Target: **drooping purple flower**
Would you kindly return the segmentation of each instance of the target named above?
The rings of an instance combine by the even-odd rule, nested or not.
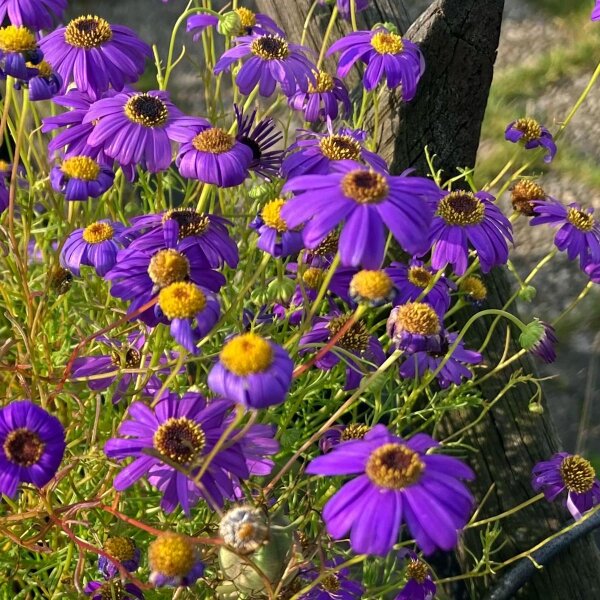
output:
[[[315,366],[322,370],[330,370],[341,361],[346,365],[346,380],[344,389],[349,390],[357,388],[365,374],[376,369],[385,359],[385,354],[378,339],[370,333],[364,321],[358,320],[338,339],[333,348],[322,356],[315,362]],[[317,351],[313,344],[326,344],[346,325],[351,316],[336,312],[330,315],[316,318],[311,329],[301,337],[299,344],[300,354]]]
[[[145,42],[141,41],[131,29],[120,25],[111,25],[104,18],[88,15],[78,17],[70,21],[66,27],[60,27],[42,39],[40,44],[46,58],[63,80],[63,92],[73,81],[79,91],[86,93],[93,98],[97,98],[110,87],[118,91],[122,90],[126,84],[135,82],[143,72],[146,58],[152,57],[151,49]]]
[[[63,14],[67,7],[67,0],[0,0],[0,24],[6,19],[14,26],[23,26],[35,31],[43,29],[51,29],[55,21],[62,19]]]
[[[331,76],[326,71],[320,70],[315,75],[316,80],[315,84],[310,83],[307,92],[299,90],[288,99],[289,106],[295,110],[302,111],[306,121],[313,122],[324,121],[328,119],[334,120],[339,116],[346,118],[350,114],[352,106],[348,92],[344,84],[339,78]],[[340,116],[339,106],[341,103],[342,111]]]
[[[166,170],[172,162],[171,141],[183,142],[189,140],[189,127],[197,123],[198,118],[186,117],[171,103],[168,93],[163,91],[151,91],[143,93],[132,91],[118,93],[112,97],[102,98],[90,106],[83,119],[84,124],[90,123],[94,125],[86,143],[97,148],[118,161],[122,166],[138,165],[151,172]]]
[[[596,21],[600,20],[600,0],[596,0],[596,2],[591,14],[591,17],[590,17],[592,21]]]
[[[44,54],[38,46],[37,40],[34,34],[25,27],[10,25],[5,27],[0,28],[0,68],[3,78],[7,75],[11,76],[20,81],[27,81],[36,75],[38,71],[36,67],[44,58]]]
[[[221,268],[226,262],[232,269],[238,265],[238,250],[235,241],[230,237],[227,227],[231,222],[214,214],[199,213],[192,209],[179,208],[160,213],[138,216],[130,220],[132,224],[128,232],[137,238],[130,244],[131,250],[135,249],[155,252],[163,248],[172,248],[177,247],[181,251],[193,247],[198,248],[205,256],[211,268]]]
[[[233,499],[232,475],[244,480],[248,478],[249,472],[240,442],[232,441],[234,436],[230,434],[225,444],[215,455],[199,481],[201,486],[196,485],[193,480],[199,473],[203,460],[212,450],[226,430],[225,420],[234,404],[231,400],[218,399],[208,404],[201,394],[187,391],[180,399],[177,394],[171,393],[159,401],[153,410],[141,402],[135,402],[130,405],[127,418],[119,427],[119,437],[112,438],[105,443],[104,451],[110,459],[120,461],[131,457],[135,460],[123,468],[113,481],[116,490],[123,491],[145,476],[151,484],[163,493],[160,505],[163,510],[170,513],[180,504],[187,516],[192,508],[202,496],[211,506],[222,507],[225,499]],[[177,469],[164,462],[155,453],[168,458],[171,463],[176,463],[181,469]],[[147,450],[156,452],[151,455]]]
[[[254,333],[246,333],[234,337],[225,343],[219,355],[219,359],[208,374],[208,385],[215,393],[234,400],[248,409],[258,409],[282,403],[285,399],[291,386],[293,363],[288,354],[282,347]]]
[[[326,55],[337,52],[341,52],[337,72],[338,76],[344,78],[357,61],[362,61],[366,66],[363,78],[363,84],[367,92],[375,89],[385,76],[387,87],[391,89],[402,85],[402,99],[408,102],[414,98],[419,80],[425,68],[424,58],[418,46],[412,42],[383,27],[370,31],[361,31],[353,32],[333,43]]]
[[[554,454],[550,460],[537,463],[532,470],[532,485],[535,491],[544,493],[547,500],[551,502],[566,492],[565,504],[568,510],[575,519],[581,518],[582,514],[600,503],[600,483],[596,477],[596,471],[589,461],[578,455],[572,455],[565,452]]]
[[[141,556],[141,550],[136,545],[133,539],[129,537],[117,536],[111,536],[103,543],[103,550],[118,561],[128,572],[134,572],[139,568]],[[116,564],[101,554],[98,558],[98,569],[107,580],[118,575],[119,571]]]
[[[124,224],[104,219],[91,224],[84,228],[73,231],[66,240],[60,255],[62,265],[67,268],[76,276],[80,276],[80,265],[93,266],[99,276],[103,276],[113,267],[116,261],[118,251],[126,244],[127,237]]]
[[[444,355],[448,347],[447,340],[443,326],[442,317],[429,304],[421,302],[410,302],[394,307],[391,311],[387,321],[387,332],[395,346],[408,354],[413,354],[417,352],[429,352]]]
[[[333,167],[334,171],[326,175],[307,175],[296,177],[285,184],[282,191],[297,194],[282,208],[281,215],[291,229],[304,223],[303,237],[306,248],[315,248],[343,221],[339,244],[342,266],[362,266],[367,269],[378,269],[382,263],[388,229],[406,251],[415,255],[429,248],[427,236],[431,222],[432,212],[431,203],[441,195],[438,187],[430,180],[418,177],[395,176],[369,169],[357,162],[348,160],[338,162]]]
[[[356,475],[354,479],[344,485],[326,504],[322,513],[328,533],[335,539],[345,538],[349,532],[353,552],[386,555],[398,540],[402,522],[406,523],[408,530],[424,553],[429,554],[437,549],[450,550],[456,546],[459,532],[466,524],[474,505],[474,499],[460,479],[473,479],[474,474],[468,466],[456,458],[426,452],[439,444],[426,434],[417,434],[406,441],[392,434],[382,425],[376,425],[363,439],[340,444],[327,454],[313,459],[306,469],[306,473],[329,476]]]
[[[38,101],[51,99],[59,92],[62,86],[62,80],[59,74],[53,71],[52,67],[46,61],[42,60],[36,67],[37,71],[36,75],[30,78],[28,82],[29,95],[30,101]]]
[[[474,194],[466,190],[448,191],[438,202],[430,233],[430,244],[432,248],[431,266],[436,270],[443,269],[447,264],[451,264],[456,275],[463,275],[467,269],[469,248],[474,248],[480,261],[482,272],[487,273],[495,266],[506,264],[508,257],[508,241],[512,242],[512,227],[510,222],[494,203],[494,198],[490,193],[480,191]]]
[[[186,536],[170,532],[165,532],[157,537],[148,547],[148,560],[151,571],[149,580],[156,587],[190,587],[203,575],[205,567],[201,560],[197,545],[192,540]]]
[[[58,192],[64,194],[66,201],[85,201],[91,198],[97,198],[110,189],[114,181],[114,173],[111,167],[105,164],[101,164],[98,160],[84,155],[72,156],[62,159],[61,164],[53,167],[50,174],[50,179],[53,189]]]
[[[310,83],[315,81],[314,73],[316,69],[314,65],[306,56],[307,48],[299,45],[289,43],[284,37],[276,34],[254,34],[236,38],[236,46],[226,51],[215,65],[214,71],[215,75],[229,68],[240,59],[249,55],[236,76],[236,83],[241,93],[248,96],[257,85],[261,96],[268,97],[273,94],[278,82],[285,96],[290,96],[298,90],[307,91]]]
[[[271,150],[276,145],[283,139],[283,134],[275,129],[275,121],[271,118],[263,119],[255,124],[256,109],[249,115],[244,115],[237,105],[234,106],[237,124],[236,140],[252,150],[252,160],[248,169],[267,179],[271,180],[279,174],[284,154],[284,150]]]
[[[281,169],[283,176],[289,179],[302,175],[315,174],[325,174],[331,172],[336,162],[344,160],[360,161],[377,171],[387,172],[387,165],[381,157],[365,148],[366,133],[362,130],[355,130],[348,128],[342,128],[335,133],[329,120],[327,133],[299,130],[296,140],[288,149],[288,154],[284,160]]]
[[[426,563],[419,559],[416,553],[408,549],[404,549],[398,553],[404,555],[407,560],[405,575],[407,579],[406,583],[394,600],[433,600],[437,589],[435,583],[433,582],[429,568]]]
[[[547,323],[536,318],[526,325],[519,337],[519,341],[522,347],[547,363],[552,363],[556,358],[556,352],[555,347],[558,342],[554,327]]]
[[[344,562],[344,558],[339,557],[325,561],[322,571],[315,566],[301,571],[300,577],[308,582],[313,581],[322,575],[324,570],[328,574],[315,586],[308,592],[299,597],[302,600],[359,600],[363,597],[364,589],[361,583],[350,578],[350,569],[337,567]]]
[[[522,142],[525,149],[545,148],[547,152],[544,158],[544,162],[550,163],[556,154],[557,148],[552,135],[548,129],[533,119],[529,118],[520,118],[510,123],[506,128],[505,135],[505,139],[513,143]]]
[[[397,292],[394,301],[394,305],[403,304],[417,300],[428,286],[434,281],[435,271],[427,266],[420,260],[412,259],[408,265],[398,262],[393,262],[384,270],[394,283]],[[432,306],[439,315],[445,315],[451,303],[450,292],[457,286],[443,274],[434,284],[430,291],[421,298],[422,301]]]
[[[228,35],[236,36],[258,34],[276,34],[280,36],[285,37],[284,33],[269,16],[262,13],[255,13],[247,8],[243,7],[239,7],[233,11],[220,16],[209,14],[200,14],[189,17],[186,24],[186,32],[194,34],[194,41],[198,40],[202,31],[209,27],[216,27],[235,13],[239,24],[239,29],[229,32],[230,28],[228,22],[225,26]]]
[[[285,221],[281,216],[281,210],[287,201],[283,198],[277,198],[264,205],[260,212],[250,225],[250,227],[258,231],[259,235],[257,242],[257,247],[265,252],[277,258],[285,257],[296,254],[303,248],[304,244],[301,231],[296,229],[290,230]]]
[[[562,251],[566,251],[569,259],[573,260],[578,257],[583,270],[589,262],[595,263],[600,261],[600,227],[593,215],[593,208],[583,209],[577,202],[565,206],[555,201],[534,201],[536,215],[530,221],[530,226],[549,224],[558,228],[554,242],[557,248]]]
[[[482,362],[482,355],[475,351],[466,349],[461,340],[450,357],[446,361],[436,377],[441,388],[445,389],[451,384],[460,385],[463,379],[469,379],[473,378],[473,372],[465,365],[475,365]],[[420,351],[407,356],[400,368],[400,373],[403,378],[422,378],[426,372],[434,373],[445,359],[444,354]],[[447,338],[447,345],[451,348],[457,337],[457,333],[448,333]]]
[[[213,127],[207,120],[199,119],[196,125],[188,128],[187,136],[181,145],[176,161],[177,166],[182,176],[225,188],[240,185],[248,175],[248,170],[253,158],[253,154],[250,147],[240,142],[231,134],[219,127]]]
[[[337,6],[340,14],[344,19],[349,20],[351,17],[351,4],[352,0],[337,0]],[[368,6],[368,0],[355,0],[355,9],[357,13],[365,10]],[[323,5],[327,3],[328,0],[319,0],[319,4]]]
[[[87,385],[92,391],[100,391],[108,389],[115,381],[119,380],[112,397],[112,402],[117,403],[127,394],[135,384],[139,374],[135,372],[125,372],[119,373],[118,371],[137,370],[148,369],[153,358],[149,355],[142,358],[142,350],[147,339],[143,332],[135,332],[128,335],[127,342],[123,343],[118,339],[99,336],[96,340],[109,349],[109,353],[76,358],[71,372],[70,379],[88,378]],[[149,377],[142,375],[143,388],[139,391],[142,395],[150,397],[161,388],[162,383],[156,375],[153,374]],[[159,358],[159,364],[164,364],[169,361],[167,356],[162,355]],[[97,376],[111,373],[106,377],[97,377]]]
[[[143,600],[144,596],[142,590],[134,584],[130,583],[123,584],[119,579],[115,578],[104,582],[98,581],[91,581],[87,583],[84,589],[84,593],[92,600],[104,600],[112,598],[118,598],[124,600],[131,600],[135,598],[139,600]]]
[[[66,445],[64,428],[58,419],[30,401],[24,400],[12,402],[0,409],[0,492],[11,498],[15,496],[19,484],[23,482],[31,483],[40,488],[47,484],[55,474],[62,460]]]

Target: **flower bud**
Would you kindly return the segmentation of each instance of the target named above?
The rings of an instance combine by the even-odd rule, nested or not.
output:
[[[239,14],[235,11],[231,11],[222,15],[219,20],[217,27],[218,32],[223,35],[235,35],[239,32],[242,27],[241,20]]]
[[[532,286],[527,285],[520,289],[518,294],[520,299],[526,302],[531,302],[535,297],[537,293],[537,289]]]

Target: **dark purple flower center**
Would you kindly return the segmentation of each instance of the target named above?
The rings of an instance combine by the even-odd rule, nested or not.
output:
[[[366,434],[370,429],[368,425],[354,423],[347,426],[342,432],[340,437],[341,441],[346,441],[350,440],[363,439]]]
[[[206,444],[206,438],[200,424],[186,417],[173,418],[173,417],[161,424],[155,433],[153,439],[154,448],[162,455],[179,464],[189,464],[194,462],[198,457]]]
[[[24,427],[13,430],[9,432],[5,440],[3,447],[4,452],[8,460],[22,467],[30,467],[38,462],[44,451],[45,445],[37,433],[36,433]]]
[[[253,157],[253,160],[259,160],[262,156],[262,150],[260,146],[256,141],[251,138],[247,136],[242,136],[237,138],[237,141],[251,149]]]
[[[168,109],[166,105],[160,98],[148,94],[142,93],[130,97],[125,105],[125,113],[129,120],[137,124],[148,128],[157,127],[164,125],[168,118]]]
[[[542,187],[530,180],[526,179],[522,179],[515,184],[511,191],[511,200],[513,208],[515,211],[528,216],[534,216],[535,212],[532,201],[537,200],[541,200],[545,198],[546,194]]]
[[[325,238],[315,249],[311,250],[311,253],[317,256],[324,257],[333,255],[337,252],[339,241],[339,232],[335,231],[331,231]]]
[[[73,275],[68,269],[58,266],[53,269],[49,274],[50,288],[56,292],[59,295],[65,294],[71,287],[73,279]]]
[[[287,41],[278,35],[264,35],[252,41],[250,48],[252,53],[263,60],[285,60],[289,55],[289,47]]]
[[[207,215],[199,213],[191,209],[170,209],[163,215],[162,220],[163,224],[168,220],[174,220],[178,225],[178,237],[181,239],[194,235],[202,235],[209,227],[210,223],[210,219]]]
[[[403,305],[399,307],[396,315],[396,327],[411,334],[416,335],[430,336],[438,334],[441,329],[440,321],[438,316],[434,309],[428,304],[419,302],[411,302]]]
[[[448,194],[441,200],[438,206],[437,213],[448,225],[467,226],[479,224],[484,219],[485,213],[485,204],[471,192],[459,190]]]
[[[514,124],[514,128],[523,133],[523,140],[527,142],[528,141],[536,140],[540,138],[542,134],[542,128],[540,124],[535,120],[530,118],[519,118]]]
[[[70,21],[65,30],[64,38],[67,43],[72,46],[85,49],[95,48],[111,40],[113,34],[109,23],[104,19],[97,16],[88,15],[79,17]]]
[[[413,580],[420,584],[424,582],[428,575],[428,566],[423,562],[419,560],[415,559],[411,559],[407,566],[406,573],[407,578]]]
[[[139,368],[141,365],[141,354],[135,347],[128,347],[124,355],[116,350],[113,350],[111,354],[111,363],[115,366],[120,368],[133,369]]]
[[[592,215],[584,211],[574,208],[568,208],[567,213],[567,220],[575,227],[581,231],[587,233],[591,231],[594,227],[595,222]]]
[[[321,586],[325,591],[333,593],[337,592],[341,589],[341,585],[338,577],[336,573],[332,573],[324,577],[321,581]]]
[[[417,482],[425,469],[425,465],[418,454],[403,444],[397,443],[387,443],[374,450],[369,457],[365,470],[366,474],[375,485],[388,489],[400,490]]]
[[[212,127],[204,130],[199,133],[193,138],[192,143],[193,147],[200,152],[203,152],[213,154],[221,154],[230,151],[235,144],[235,139],[232,135],[220,128],[216,127]]]
[[[433,276],[426,268],[418,266],[414,266],[409,268],[408,273],[408,280],[414,285],[421,288],[426,288],[431,282]]]
[[[341,182],[342,194],[360,204],[372,204],[381,202],[388,196],[389,188],[386,177],[382,174],[372,170],[367,170],[357,169],[344,176]]]
[[[346,330],[336,342],[336,346],[354,353],[362,353],[366,351],[368,347],[370,336],[368,329],[362,321],[356,321]],[[346,324],[351,317],[348,315],[344,315],[331,319],[327,326],[330,333],[330,339],[334,337]]]
[[[120,536],[116,536],[114,537],[108,538],[104,544],[104,550],[109,554],[120,562],[130,561],[134,558],[136,547],[132,539]]]
[[[589,461],[578,455],[573,455],[565,458],[562,462],[559,469],[561,477],[568,491],[580,494],[586,493],[592,489],[596,475],[595,470]]]
[[[321,139],[319,143],[319,148],[324,156],[331,160],[358,160],[360,157],[361,147],[358,141],[348,135],[332,134]]]
[[[178,251],[173,249],[164,249],[156,253],[151,259],[147,271],[150,278],[157,288],[164,288],[174,283],[187,280],[190,274],[190,265],[186,256]]]

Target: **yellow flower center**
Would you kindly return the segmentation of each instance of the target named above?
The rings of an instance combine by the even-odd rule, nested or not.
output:
[[[389,187],[385,176],[372,170],[367,170],[357,169],[344,176],[341,182],[342,194],[360,204],[367,204],[378,203],[384,200],[387,196],[389,191]]]
[[[120,562],[128,561],[134,559],[136,548],[134,542],[129,538],[118,536],[108,538],[104,544],[104,550],[109,554]]]
[[[424,289],[431,283],[433,276],[426,268],[418,266],[413,266],[408,269],[408,279],[412,284],[416,286]]]
[[[179,464],[187,464],[194,463],[206,445],[206,440],[204,432],[198,423],[186,417],[182,417],[176,418],[172,417],[159,426],[153,437],[153,444],[155,449],[162,455]]]
[[[190,265],[188,260],[185,255],[173,249],[165,249],[159,251],[152,257],[148,267],[148,274],[153,283],[162,288],[166,287],[174,283],[184,281],[189,277],[190,271]]]
[[[125,105],[124,111],[128,119],[134,123],[149,128],[158,127],[164,125],[168,118],[168,109],[166,105],[160,98],[145,93],[141,93],[130,97]]]
[[[434,335],[439,333],[441,329],[440,321],[438,316],[434,309],[428,304],[417,302],[405,304],[399,307],[396,318],[396,324],[403,330],[412,334],[427,335]]]
[[[2,160],[0,160],[0,172],[2,172],[9,171],[11,168],[11,164],[6,161]]]
[[[157,572],[169,577],[183,577],[190,572],[196,561],[196,553],[195,548],[191,541],[185,536],[173,533],[166,533],[161,535],[150,544],[148,551],[149,564],[153,572]]]
[[[12,25],[6,27],[0,28],[0,50],[6,53],[21,53],[35,50],[37,43],[34,35],[30,30],[25,27],[19,27]]]
[[[86,156],[73,156],[75,157],[66,158],[62,163],[60,168],[62,172],[70,178],[79,179],[85,181],[92,181],[96,180],[100,172],[100,165],[93,159]]]
[[[532,140],[539,139],[542,134],[542,129],[540,124],[536,120],[529,118],[520,118],[515,122],[514,127],[523,133],[523,140],[527,142]]]
[[[244,7],[240,7],[234,10],[240,18],[241,28],[243,33],[245,30],[252,29],[256,24],[256,16],[254,12]]]
[[[399,54],[403,49],[403,42],[401,36],[395,33],[383,32],[376,32],[371,39],[371,45],[374,49],[374,50],[380,54]]]
[[[254,40],[251,44],[250,48],[252,53],[263,60],[285,60],[289,55],[289,47],[287,41],[278,35],[268,34],[270,35],[264,35]]]
[[[565,457],[560,466],[559,471],[565,485],[568,491],[580,494],[586,493],[591,490],[595,480],[596,475],[595,470],[589,461],[578,455]]]
[[[85,49],[90,49],[98,47],[112,39],[112,31],[109,23],[104,19],[97,16],[88,15],[79,17],[70,21],[65,29],[64,38],[67,43],[72,46]]]
[[[198,213],[192,209],[170,209],[163,215],[162,220],[163,225],[168,220],[173,220],[177,222],[178,226],[178,236],[180,240],[186,237],[203,234],[210,227],[210,219],[208,215]]]
[[[355,321],[341,336],[334,345],[351,352],[361,354],[367,350],[370,339],[370,335],[368,329],[362,321]],[[330,334],[330,339],[337,335],[340,330],[344,327],[350,318],[350,315],[342,315],[342,316],[331,319],[327,326]]]
[[[34,65],[28,62],[27,65],[30,68],[34,68],[38,70],[38,76],[44,78],[49,78],[53,74],[53,70],[51,66],[47,61],[44,60],[39,63],[40,64]]]
[[[278,198],[267,203],[263,208],[261,212],[261,218],[266,225],[280,233],[286,232],[288,229],[286,222],[281,216],[281,210],[286,202],[283,198]]]
[[[216,127],[212,127],[202,131],[193,138],[192,144],[197,151],[213,154],[221,154],[230,151],[233,147],[235,143],[235,138],[223,129]]]
[[[220,360],[227,370],[239,376],[245,376],[266,371],[273,362],[273,351],[271,346],[268,341],[256,334],[252,333],[245,333],[232,339],[225,344],[220,354]]]
[[[3,445],[3,449],[7,459],[20,467],[30,467],[39,461],[44,451],[45,445],[37,433],[23,427],[10,431],[6,437]]]
[[[459,190],[448,194],[441,200],[438,206],[437,213],[448,225],[467,226],[479,224],[484,219],[485,211],[485,204],[471,192]]]
[[[158,299],[158,303],[163,312],[168,319],[180,318],[178,319],[192,318],[206,307],[206,297],[202,291],[195,285],[189,282],[175,282],[160,290]]]
[[[303,272],[302,277],[302,281],[304,285],[307,289],[314,290],[319,289],[322,283],[324,274],[323,269],[315,267],[309,267]]]
[[[575,227],[581,231],[586,233],[591,231],[594,227],[595,223],[594,217],[590,214],[578,209],[572,208],[567,209],[567,220]]]
[[[309,93],[318,93],[329,92],[334,89],[335,85],[333,77],[326,72],[321,70],[314,73],[316,79],[315,84],[309,82],[309,86],[308,89]]]
[[[407,578],[416,581],[420,584],[424,582],[428,575],[428,566],[423,562],[419,560],[415,559],[411,559],[407,566],[406,573]]]
[[[542,187],[530,180],[526,179],[522,179],[515,184],[511,191],[511,200],[513,209],[517,212],[530,216],[534,215],[534,208],[532,204],[532,200],[538,200],[546,198],[546,194]]]
[[[350,285],[351,294],[358,296],[363,299],[370,301],[382,301],[387,299],[392,291],[393,285],[391,279],[384,271],[376,270],[361,270],[353,276]]]
[[[114,234],[114,229],[109,223],[101,222],[95,222],[86,227],[82,233],[82,237],[84,241],[90,244],[97,244],[112,239]]]
[[[337,592],[341,589],[341,585],[338,577],[335,573],[331,573],[325,577],[321,580],[321,586],[325,591],[333,593]]]
[[[469,276],[462,280],[459,286],[460,293],[461,292],[468,295],[475,301],[480,302],[486,299],[487,295],[487,288],[481,279],[476,276]]]
[[[399,490],[407,487],[417,482],[425,469],[425,465],[418,454],[403,444],[397,443],[387,443],[374,450],[369,457],[365,470],[366,474],[375,485],[387,489]]]
[[[111,361],[114,366],[120,368],[133,369],[141,367],[141,354],[135,347],[128,347],[125,353],[114,350],[111,353]]]
[[[341,441],[346,441],[359,439],[363,439],[366,434],[370,430],[369,426],[362,424],[350,424],[342,431],[341,436]]]
[[[319,147],[323,155],[331,160],[358,160],[360,157],[361,147],[358,141],[349,135],[333,134],[320,138]]]

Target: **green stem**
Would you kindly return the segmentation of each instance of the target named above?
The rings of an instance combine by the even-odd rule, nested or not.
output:
[[[339,12],[338,8],[336,3],[333,8],[330,20],[324,34],[321,48],[317,64],[317,69],[320,69],[325,56],[328,41],[330,36],[332,32]]]

